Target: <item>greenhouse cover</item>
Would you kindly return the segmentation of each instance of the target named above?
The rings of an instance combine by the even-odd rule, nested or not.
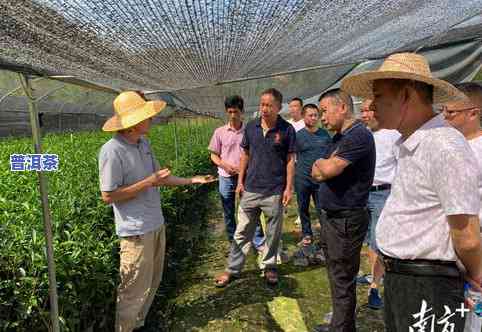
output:
[[[248,111],[255,111],[259,92],[266,87],[278,87],[287,99],[296,96],[307,98],[314,96],[337,82],[358,64],[370,60],[379,59],[391,53],[403,50],[431,52],[435,71],[449,65],[451,71],[441,70],[437,74],[450,80],[464,80],[480,67],[480,39],[482,35],[482,0],[440,0],[436,1],[398,0],[330,1],[287,0],[254,1],[250,0],[36,0],[3,0],[0,4],[0,66],[5,69],[45,75],[69,75],[82,82],[89,82],[118,91],[128,89],[159,92],[159,97],[170,98],[183,107],[205,112],[223,112],[222,103],[224,96],[234,93],[241,94],[247,101]]]

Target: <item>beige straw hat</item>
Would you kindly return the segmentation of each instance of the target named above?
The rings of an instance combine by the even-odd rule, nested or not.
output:
[[[405,79],[409,80],[420,81],[433,86],[434,90],[434,104],[444,103],[453,100],[463,99],[464,95],[450,83],[433,77],[428,62],[425,57],[419,54],[411,53],[399,53],[388,56],[378,70],[374,71],[369,71],[347,77],[342,80],[341,89],[354,96],[360,97],[368,99],[373,99],[373,81],[383,79]]]
[[[164,109],[167,103],[161,100],[149,101],[144,100],[138,93],[131,91],[127,91],[119,94],[115,99],[113,103],[115,115],[106,121],[102,129],[105,131],[110,132],[117,131],[129,128],[141,122],[146,119],[153,117]]]

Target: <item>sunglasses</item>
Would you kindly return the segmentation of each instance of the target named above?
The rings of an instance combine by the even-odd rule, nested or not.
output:
[[[453,109],[449,110],[446,106],[443,106],[439,108],[439,111],[445,115],[446,116],[450,117],[454,116],[458,113],[459,113],[475,109],[479,109],[476,107],[472,107],[460,109]]]

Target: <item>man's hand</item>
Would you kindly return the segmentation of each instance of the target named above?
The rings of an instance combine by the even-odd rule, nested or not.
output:
[[[227,173],[231,175],[235,175],[239,173],[239,168],[235,166],[230,164],[223,161],[220,165]]]
[[[323,181],[323,177],[320,169],[322,161],[326,159],[321,158],[317,160],[316,160],[312,167],[312,171],[311,174],[312,178],[319,182]]]
[[[153,173],[150,177],[150,181],[152,186],[158,186],[162,185],[164,180],[168,177],[169,177],[171,173],[169,169],[167,168],[163,168],[165,169],[161,169]]]
[[[470,276],[467,274],[464,276],[466,281],[470,284],[470,286],[474,291],[482,293],[482,275],[481,275],[474,277]]]
[[[236,189],[236,191],[235,191],[238,196],[241,197],[245,190],[244,185],[242,182],[238,182]]]
[[[290,189],[285,189],[284,193],[283,191],[282,203],[285,208],[289,203],[292,198],[293,194],[293,191]]]
[[[465,281],[469,283],[471,288],[476,292],[478,292],[482,293],[482,275],[481,275],[477,277],[472,277],[466,274],[464,277]],[[469,309],[473,310],[475,305],[475,302],[470,297],[466,297],[465,299],[465,303],[468,307]]]
[[[333,155],[328,159],[321,158],[317,160],[313,165],[312,170],[312,177],[318,182],[322,182],[340,175],[343,171],[350,163],[350,162],[337,156],[333,156]]]
[[[462,215],[450,215],[446,217],[450,228],[450,234],[455,251],[461,263],[466,271],[465,276],[466,279],[476,291],[482,291],[481,287],[482,275],[482,269],[481,265],[482,259],[480,244],[480,230],[479,217],[475,215],[460,214]]]
[[[217,178],[211,175],[205,175],[201,176],[199,175],[191,178],[191,183],[194,184],[204,184],[213,182],[218,180]]]

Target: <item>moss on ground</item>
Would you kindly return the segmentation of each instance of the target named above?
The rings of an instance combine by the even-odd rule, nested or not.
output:
[[[213,204],[210,233],[198,258],[190,269],[192,272],[184,276],[177,294],[171,301],[173,310],[168,323],[168,331],[201,331],[205,332],[218,331],[311,331],[314,326],[323,321],[324,315],[331,311],[331,303],[328,280],[325,267],[319,265],[306,267],[294,266],[292,261],[279,266],[280,282],[276,288],[268,287],[260,276],[254,252],[249,255],[245,269],[240,278],[223,289],[214,287],[213,278],[224,270],[228,248],[228,243],[225,237],[221,209],[218,202],[214,200]],[[368,287],[358,287],[357,325],[359,331],[383,331],[383,320],[382,311],[374,311],[366,307]],[[300,228],[293,223],[296,218],[295,203],[291,203],[285,217],[283,233],[283,245],[291,255],[297,248],[300,237]],[[365,248],[362,257],[363,270],[368,272]]]

